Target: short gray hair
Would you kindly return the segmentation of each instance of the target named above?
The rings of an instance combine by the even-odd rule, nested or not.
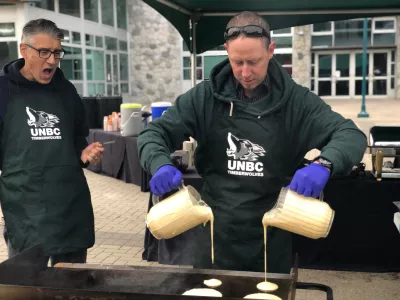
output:
[[[251,11],[244,11],[240,13],[231,18],[226,27],[226,29],[230,28],[231,27],[241,27],[249,25],[254,25],[258,26],[262,28],[270,35],[270,27],[268,23],[263,17],[256,13]],[[270,41],[265,37],[267,41],[267,45],[269,45]]]
[[[64,34],[62,30],[58,28],[56,24],[53,22],[49,20],[45,19],[35,19],[37,20],[32,20],[25,24],[22,31],[22,42],[24,42],[28,39],[35,35],[40,34],[45,34],[49,35],[54,38],[60,40],[64,39]]]

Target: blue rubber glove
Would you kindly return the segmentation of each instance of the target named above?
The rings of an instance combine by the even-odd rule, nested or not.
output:
[[[182,180],[182,173],[178,169],[171,165],[164,165],[158,169],[152,177],[149,183],[150,184],[150,188],[153,194],[157,196],[162,196],[162,195],[171,191],[179,187]]]
[[[325,167],[315,163],[312,163],[307,166],[297,171],[291,181],[289,188],[294,191],[301,195],[307,196],[307,197],[311,196],[314,198],[318,197],[325,186],[328,180],[330,175],[330,171]]]

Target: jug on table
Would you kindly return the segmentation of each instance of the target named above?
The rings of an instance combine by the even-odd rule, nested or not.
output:
[[[207,223],[207,221],[213,221],[213,214],[211,209],[201,198],[200,194],[191,186],[185,186],[182,184],[178,191],[155,205],[151,208],[146,217],[146,224],[153,236],[158,239],[170,239],[198,225]]]
[[[264,214],[262,221],[264,226],[274,226],[312,239],[325,238],[329,234],[333,221],[335,213],[328,204],[318,199],[301,195],[285,187],[282,188],[274,208]]]

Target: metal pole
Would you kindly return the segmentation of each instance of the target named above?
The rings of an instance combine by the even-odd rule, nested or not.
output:
[[[196,84],[196,66],[197,68],[196,61],[196,21],[192,15],[190,22],[191,22],[191,51],[192,49],[191,58],[191,80],[192,86],[193,88]]]
[[[329,10],[306,10],[300,11],[296,10],[286,11],[253,11],[256,13],[263,16],[283,16],[296,15],[294,16],[301,15],[335,15],[352,14],[359,15],[357,14],[363,15],[374,14],[379,15],[388,14],[392,14],[394,15],[399,13],[400,9],[396,8],[386,8],[384,9],[348,9],[344,10],[336,9],[338,10],[333,9]],[[227,16],[233,16],[237,14],[237,11],[226,11],[224,12],[197,12],[198,15],[202,17],[205,16],[212,16],[216,17]],[[160,2],[162,0],[156,0]]]
[[[362,74],[363,78],[362,83],[362,100],[361,111],[358,115],[359,118],[367,118],[370,116],[369,115],[366,110],[365,98],[366,94],[366,88],[367,60],[367,43],[368,37],[367,33],[368,29],[368,22],[367,18],[364,18],[363,27],[363,46],[362,67]]]

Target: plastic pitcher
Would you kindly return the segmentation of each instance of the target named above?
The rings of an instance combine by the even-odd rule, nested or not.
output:
[[[205,202],[201,200],[200,194],[191,186],[182,186],[178,191],[172,195],[153,206],[148,213],[146,217],[146,224],[153,236],[158,239],[170,239],[198,225],[207,223],[207,221],[213,220],[213,214],[211,209]]]
[[[277,201],[273,209],[265,213],[262,222],[264,226],[273,226],[313,239],[324,238],[329,234],[333,221],[335,213],[328,204],[320,200],[310,197],[306,197],[295,192],[287,188],[282,188]]]
[[[138,136],[142,129],[142,105],[137,103],[124,103],[120,105],[121,115],[121,136]]]

